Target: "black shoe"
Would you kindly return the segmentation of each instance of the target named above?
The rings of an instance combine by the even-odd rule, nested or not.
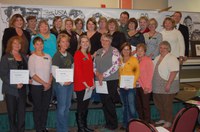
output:
[[[85,132],[94,132],[94,130],[87,127],[84,128]]]
[[[121,128],[120,126],[120,130],[125,131],[126,129],[126,128],[122,126]]]
[[[46,129],[44,130],[41,131],[43,132],[48,132],[48,130]]]

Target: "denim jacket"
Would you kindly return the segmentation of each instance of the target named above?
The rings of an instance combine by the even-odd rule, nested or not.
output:
[[[3,94],[7,94],[11,95],[16,96],[18,97],[19,95],[18,88],[17,90],[17,85],[15,84],[10,84],[10,70],[13,69],[18,69],[18,65],[19,65],[15,59],[14,58],[12,54],[8,53],[6,54],[1,58],[0,67],[0,78],[2,79],[3,83],[2,88],[2,92]],[[21,54],[23,61],[24,64],[25,62],[26,67],[22,68],[24,69],[27,69],[27,58],[25,55]],[[23,88],[24,90],[26,89],[24,88]]]

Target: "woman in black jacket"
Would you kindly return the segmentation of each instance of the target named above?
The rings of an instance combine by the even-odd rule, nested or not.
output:
[[[25,30],[23,29],[25,25],[25,22],[23,16],[19,14],[14,14],[16,15],[13,15],[9,21],[9,28],[6,28],[4,31],[2,42],[2,55],[6,54],[5,53],[6,47],[7,49],[7,44],[9,39],[14,36],[18,36],[22,38],[22,44],[21,42],[23,49],[21,52],[27,55],[28,54],[30,53],[29,46],[31,37],[29,33]]]

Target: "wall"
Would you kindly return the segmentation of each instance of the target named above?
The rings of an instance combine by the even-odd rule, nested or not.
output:
[[[118,8],[119,6],[119,1],[117,0],[1,0],[0,3],[6,4],[10,4],[25,5],[49,5],[58,6],[75,7],[101,7],[101,4],[106,4],[106,8]]]
[[[173,7],[171,9],[171,10],[176,11],[183,11],[196,12],[200,12],[200,7],[199,9],[200,1],[200,0],[168,0],[168,5]]]
[[[168,0],[133,0],[133,9],[162,9],[168,7]]]
[[[0,3],[7,4],[27,5],[48,5],[59,6],[76,7],[101,7],[101,4],[105,4],[106,6],[106,8],[119,8],[119,0],[1,0]],[[168,0],[133,0],[133,9],[162,9],[167,7],[168,5]]]

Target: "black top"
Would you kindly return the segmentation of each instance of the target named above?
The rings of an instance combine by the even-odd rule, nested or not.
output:
[[[124,34],[124,33],[117,31],[115,31],[112,35],[113,38],[112,41],[111,45],[116,48],[120,51],[120,48],[123,43],[126,42],[126,38]]]
[[[187,26],[180,24],[179,27],[178,31],[179,30],[180,31],[184,38],[185,46],[185,56],[189,56],[189,31]]]
[[[92,37],[90,38],[91,48],[90,54],[93,55],[95,51],[96,52],[98,49],[102,48],[101,42],[100,41],[101,37],[101,33],[100,33],[96,31]],[[86,35],[87,35],[87,32],[83,33]]]
[[[62,31],[59,33],[63,33],[67,34],[70,38],[70,46],[67,50],[73,57],[77,49],[78,43],[78,41],[77,34],[73,31],[72,30],[70,35],[66,30]]]
[[[6,50],[8,41],[11,37],[16,36],[18,35],[15,29],[16,28],[11,27],[10,28],[6,28],[4,31],[3,37],[2,40],[2,57],[4,55]],[[28,32],[25,30],[23,30],[23,34],[22,37],[24,35],[28,42],[27,46],[26,47],[27,51],[24,51],[24,54],[30,54],[30,48],[29,50],[31,37],[29,33],[30,32]]]
[[[144,43],[145,45],[145,40],[143,34],[139,32],[138,31],[135,35],[131,36],[129,36],[128,32],[126,35],[127,43],[128,41],[131,45],[136,47],[138,45],[136,44]]]
[[[50,32],[56,36],[57,39],[59,33],[55,28],[51,28],[53,29],[50,29]]]

